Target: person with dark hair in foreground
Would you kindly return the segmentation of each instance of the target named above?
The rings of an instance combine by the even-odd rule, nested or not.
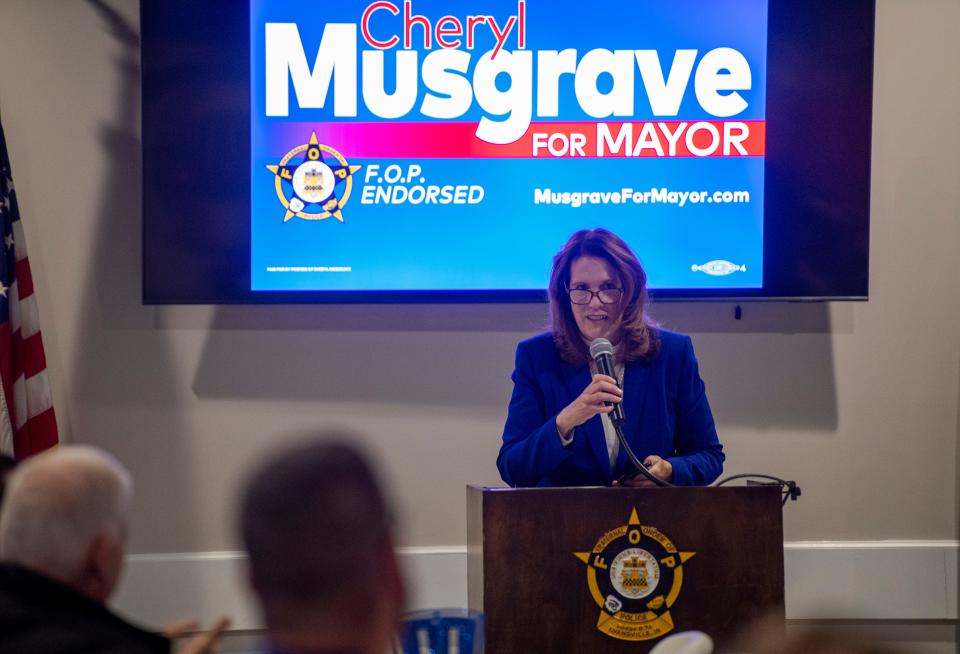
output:
[[[134,487],[129,474],[116,459],[102,451],[86,446],[62,446],[23,461],[8,478],[3,508],[0,512],[0,654],[64,654],[107,652],[119,654],[169,654],[172,642],[161,635],[147,632],[124,621],[105,606],[116,585],[123,566],[128,517]],[[185,642],[180,654],[211,654],[227,620],[222,620],[211,631]]]
[[[249,557],[250,577],[266,626],[269,652],[288,654],[383,654],[391,649],[398,629],[405,591],[394,550],[388,508],[372,470],[359,452],[343,442],[325,440],[297,446],[273,458],[256,471],[243,492],[239,521],[242,539]]]
[[[625,413],[624,434],[633,451],[654,476],[676,485],[707,485],[719,476],[724,458],[690,338],[658,328],[647,314],[646,274],[635,254],[625,242],[606,229],[576,231],[554,258],[548,289],[552,331],[521,342],[517,347],[514,384],[497,464],[503,480],[512,486],[654,485],[636,471],[620,446],[609,413],[621,402]],[[589,352],[590,343],[601,337],[613,345],[615,378],[597,372]]]

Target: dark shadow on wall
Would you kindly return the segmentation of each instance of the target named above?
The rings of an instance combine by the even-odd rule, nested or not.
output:
[[[119,50],[113,62],[116,73],[116,107],[111,120],[100,127],[99,140],[107,166],[102,181],[95,233],[77,328],[76,356],[70,387],[76,400],[74,439],[105,448],[116,455],[130,470],[138,483],[133,514],[131,552],[140,551],[138,543],[148,544],[152,551],[181,551],[187,544],[178,542],[170,535],[195,533],[197,520],[189,508],[198,489],[191,487],[187,450],[182,446],[192,435],[187,433],[179,411],[170,357],[164,334],[154,328],[155,310],[141,305],[140,279],[141,151],[139,135],[139,37],[137,28],[106,1],[86,0],[89,9],[97,15],[107,33]],[[171,528],[171,520],[188,523],[180,528]],[[172,517],[170,507],[176,507],[176,515]]]
[[[503,406],[509,396],[514,347],[518,339],[546,328],[546,305],[405,305],[247,306],[217,307],[194,382],[194,391],[201,397],[241,397],[335,402],[346,401],[445,406]]]
[[[665,327],[692,335],[703,378],[707,383],[709,399],[719,424],[726,426],[744,426],[762,428],[788,427],[814,430],[832,434],[838,426],[838,416],[832,335],[853,333],[853,307],[851,303],[744,303],[740,304],[708,303],[661,304],[656,307],[655,316]],[[735,318],[738,305],[740,309],[740,319]]]
[[[509,396],[513,356],[517,341],[546,328],[546,305],[489,305],[218,306],[192,387],[199,397],[374,402],[420,405],[496,407],[499,416]],[[741,320],[734,320],[732,303],[686,303],[656,304],[654,314],[664,327],[692,334],[712,403],[724,425],[804,427],[832,432],[838,425],[831,333],[852,331],[852,306],[831,306],[821,303],[753,303],[744,305]],[[190,319],[170,311],[161,312],[161,321],[181,326]]]

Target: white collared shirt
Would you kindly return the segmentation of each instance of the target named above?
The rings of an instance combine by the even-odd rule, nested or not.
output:
[[[609,463],[612,472],[614,470],[619,452],[619,441],[616,434],[616,430],[608,413],[600,413],[605,439]],[[623,389],[624,383],[624,367],[619,361],[618,352],[618,348],[614,345],[614,373],[620,388]],[[572,444],[576,430],[574,429],[567,438],[558,433],[563,446],[566,447]],[[595,363],[592,359],[589,364],[591,379],[593,375],[598,374]]]
[[[617,459],[619,451],[619,441],[616,434],[616,430],[613,424],[609,413],[602,413],[600,416],[603,427],[609,461],[611,470],[615,469]],[[614,373],[620,387],[622,390],[624,374],[623,366],[614,361]],[[595,363],[591,360],[590,364],[591,376],[598,373]]]

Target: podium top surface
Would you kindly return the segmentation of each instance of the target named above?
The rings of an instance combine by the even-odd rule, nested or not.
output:
[[[734,495],[747,494],[755,496],[762,496],[769,494],[779,497],[781,491],[778,483],[765,484],[715,487],[711,486],[683,486],[640,488],[597,486],[532,487],[499,487],[468,484],[467,489],[485,494],[492,493],[595,493],[599,494],[608,493],[613,494],[636,493],[670,493],[720,495],[727,494]]]

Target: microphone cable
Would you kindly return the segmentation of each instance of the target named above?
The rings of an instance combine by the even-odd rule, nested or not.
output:
[[[676,487],[671,483],[657,477],[651,473],[632,451],[622,430],[622,422],[611,420],[615,428],[616,434],[621,447],[626,453],[633,466],[646,478],[658,486],[663,487]]]
[[[657,486],[662,487],[676,487],[675,485],[652,474],[633,452],[621,428],[625,418],[622,405],[617,404],[609,416],[614,427],[621,448],[625,451],[630,462],[640,474]],[[797,500],[802,491],[794,480],[787,481],[770,475],[754,473],[747,473],[730,476],[712,485],[714,487],[720,487],[738,479],[748,479],[747,485],[751,485],[750,480],[762,479],[767,481],[753,483],[759,485],[778,485],[783,495],[781,506],[785,506],[788,499]],[[613,359],[614,353],[610,341],[604,338],[596,338],[590,343],[589,352],[595,363],[597,371],[616,380]]]
[[[790,480],[785,480],[771,475],[756,473],[744,473],[730,476],[714,483],[712,487],[720,487],[726,485],[730,482],[741,479],[747,479],[747,485],[778,485],[783,495],[781,506],[785,506],[788,500],[796,501],[800,496],[802,492],[796,481]],[[760,479],[766,481],[751,484],[750,481]]]
[[[720,487],[741,479],[747,479],[747,485],[751,485],[749,481],[761,479],[766,481],[753,483],[759,485],[779,485],[783,498],[780,506],[785,506],[788,500],[796,501],[802,493],[801,489],[795,480],[786,480],[770,475],[759,473],[745,473],[730,476],[712,484],[712,487]],[[622,431],[622,423],[614,422],[615,431],[621,447],[626,453],[633,466],[646,478],[659,487],[676,487],[675,485],[652,474],[633,452]]]

